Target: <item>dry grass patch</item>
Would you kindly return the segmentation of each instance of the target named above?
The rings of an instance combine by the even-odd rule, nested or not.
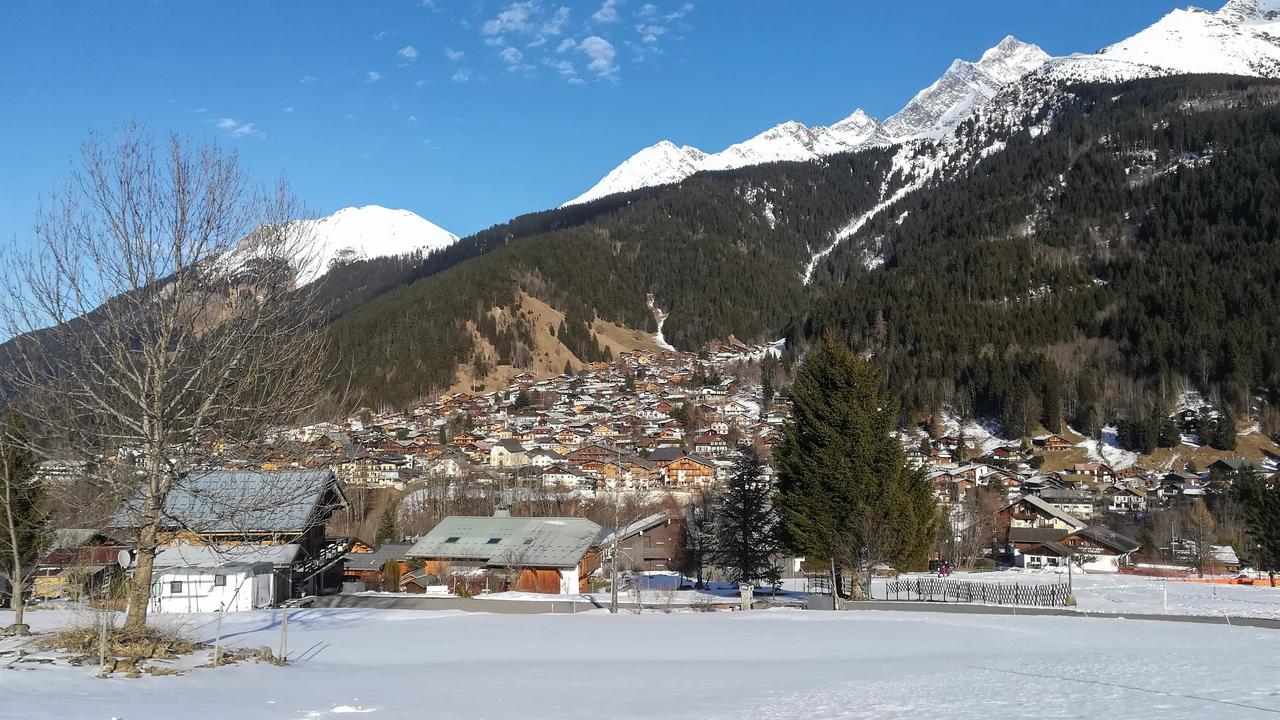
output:
[[[123,671],[134,677],[144,670],[153,674],[173,674],[177,671],[149,667],[148,662],[176,659],[206,649],[207,645],[190,639],[177,627],[150,626],[141,631],[129,631],[111,626],[106,631],[105,653],[107,661],[102,670],[104,674]],[[96,664],[102,651],[102,621],[94,616],[84,621],[44,636],[41,643],[44,649],[70,654],[72,664]]]

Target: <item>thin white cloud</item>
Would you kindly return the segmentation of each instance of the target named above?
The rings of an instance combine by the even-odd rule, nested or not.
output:
[[[569,22],[571,12],[568,7],[560,6],[552,15],[548,20],[543,23],[539,29],[539,33],[541,37],[557,36],[561,34],[565,25]]]
[[[457,83],[465,83],[469,81],[471,76],[471,71],[467,68],[463,67],[457,69],[453,74],[450,81]]]
[[[658,42],[659,38],[667,32],[667,27],[660,25],[648,25],[643,24],[635,26],[637,33],[641,36],[642,42],[649,43],[654,43]]]
[[[415,124],[415,125],[419,123],[419,119],[415,116],[413,115],[409,115],[407,119],[409,123]]]
[[[499,53],[499,57],[507,66],[509,70],[513,70],[518,69],[524,57],[521,51],[512,47],[507,47]]]
[[[604,24],[615,23],[619,21],[618,6],[618,0],[605,0],[601,6],[591,17],[594,22]]]
[[[614,47],[610,42],[599,36],[590,36],[581,41],[578,45],[577,49],[586,55],[589,61],[586,69],[599,77],[604,78],[615,79],[619,68],[615,63],[616,51]]]
[[[556,53],[563,53],[576,47],[577,42],[570,38],[563,39],[556,49]]]
[[[283,107],[282,112],[286,113],[291,114],[295,112],[295,107],[290,105],[290,106]]]
[[[506,32],[528,32],[532,27],[532,16],[538,8],[535,0],[524,1],[511,4],[494,18],[486,22],[482,28],[482,34],[489,36],[496,36]]]
[[[455,50],[447,45],[444,49],[445,56],[452,62],[459,62],[465,59],[466,55],[465,51]]]
[[[640,18],[651,18],[656,16],[658,12],[657,6],[651,3],[644,3],[637,11],[636,15]]]
[[[384,30],[375,34],[373,37],[376,40],[380,40],[385,38],[396,34],[396,30]]]
[[[243,122],[230,117],[225,117],[218,120],[215,124],[217,128],[226,132],[232,137],[237,138],[252,136],[261,138],[266,136],[251,122]]]
[[[572,82],[575,80],[582,81],[575,67],[571,61],[564,59],[544,58],[543,63],[554,70],[558,74],[567,81]]]
[[[318,78],[315,76],[309,75],[305,75],[301,77],[299,82],[302,84],[311,84],[317,82]]]
[[[418,52],[414,46],[410,45],[406,45],[398,50],[397,53],[400,57],[410,61],[415,60],[418,56]]]
[[[365,83],[375,83],[381,80],[382,76],[380,72],[374,71],[369,71],[365,77]]]
[[[693,3],[686,2],[678,9],[666,15],[665,20],[670,21],[679,20],[683,18],[694,11],[695,7]]]

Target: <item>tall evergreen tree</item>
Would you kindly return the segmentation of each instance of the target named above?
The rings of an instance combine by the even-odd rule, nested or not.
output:
[[[766,414],[772,404],[775,393],[775,388],[774,384],[778,361],[772,353],[766,353],[760,363],[762,388],[761,399],[761,415]]]
[[[780,579],[780,571],[773,560],[779,549],[778,536],[779,519],[772,502],[773,486],[764,473],[764,462],[754,447],[745,447],[734,463],[734,468],[721,497],[717,514],[715,556],[717,564],[724,569],[731,580],[738,583],[752,583],[763,581],[776,586]]]
[[[380,544],[393,541],[396,536],[396,516],[394,507],[387,507],[381,515],[376,532],[376,542]]]
[[[880,374],[870,363],[858,358],[829,331],[804,359],[792,386],[793,415],[783,428],[783,438],[776,451],[779,480],[777,503],[782,517],[784,543],[809,559],[830,564],[835,582],[839,583],[842,569],[860,567],[870,555],[904,569],[923,565],[936,519],[934,497],[920,472],[909,469],[900,443],[891,433],[896,426],[897,406],[883,387]]]
[[[1233,483],[1234,492],[1245,512],[1249,536],[1256,545],[1256,550],[1251,548],[1252,560],[1258,568],[1280,570],[1280,483],[1271,482],[1254,472],[1242,472]]]

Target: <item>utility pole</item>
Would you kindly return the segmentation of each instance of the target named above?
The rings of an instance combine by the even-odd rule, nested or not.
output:
[[[620,536],[622,528],[620,527],[621,517],[621,476],[622,470],[620,453],[615,445],[615,483],[613,503],[614,529],[611,545],[611,591],[610,612],[616,615],[618,611],[618,586],[619,576],[618,569]]]

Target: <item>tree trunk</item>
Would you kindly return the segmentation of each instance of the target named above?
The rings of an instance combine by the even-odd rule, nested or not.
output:
[[[148,508],[148,512],[144,514],[144,523],[139,532],[136,561],[128,590],[128,606],[124,629],[129,632],[142,632],[146,628],[157,543],[158,512]]]
[[[12,553],[11,606],[14,611],[15,616],[14,625],[20,627],[24,625],[25,600],[23,592],[24,584],[23,580],[24,574],[15,526],[11,513],[6,513],[9,517],[8,527],[11,541]]]

